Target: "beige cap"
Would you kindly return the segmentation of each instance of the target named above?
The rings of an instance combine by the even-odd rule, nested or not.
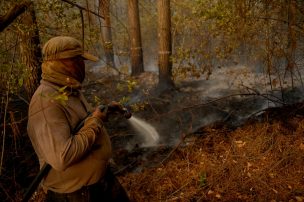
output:
[[[95,61],[95,62],[99,60],[98,57],[95,56],[83,51],[82,45],[81,45],[80,41],[72,37],[66,36],[59,36],[51,38],[49,41],[48,40],[45,44],[42,50],[44,62],[45,61],[70,58],[77,56],[81,56],[86,59],[88,60]]]

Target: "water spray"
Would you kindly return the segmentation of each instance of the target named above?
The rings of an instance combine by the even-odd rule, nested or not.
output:
[[[144,138],[144,142],[142,146],[146,147],[153,146],[157,145],[157,144],[159,140],[159,135],[155,128],[150,124],[145,121],[134,116],[132,116],[132,114],[129,108],[122,105],[116,102],[113,102],[107,105],[100,105],[99,108],[101,111],[109,115],[118,113],[123,115],[129,122],[137,132],[140,135]]]
[[[157,131],[152,125],[141,119],[134,116],[133,116],[129,119],[128,120],[133,127],[144,139],[143,147],[152,147],[157,145],[159,141],[159,135]]]

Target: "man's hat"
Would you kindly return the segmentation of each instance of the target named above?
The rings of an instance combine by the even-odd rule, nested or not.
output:
[[[66,36],[58,36],[53,38],[52,38],[48,41],[45,44],[42,50],[44,62],[45,61],[70,58],[77,56],[81,56],[85,59],[97,62],[96,61],[100,60],[97,57],[86,52],[84,52],[83,48],[80,41],[72,37]]]

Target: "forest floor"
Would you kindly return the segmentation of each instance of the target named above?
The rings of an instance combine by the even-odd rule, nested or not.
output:
[[[156,75],[148,72],[133,80],[137,85],[128,96],[132,97],[137,96],[137,101],[145,104],[139,111],[134,113],[151,123],[161,131],[161,137],[169,134],[170,138],[166,137],[159,144],[149,148],[135,146],[126,148],[118,144],[114,145],[114,159],[118,167],[117,175],[133,201],[270,201],[304,201],[304,102],[286,106],[266,109],[247,117],[245,120],[235,117],[242,112],[237,108],[245,107],[249,108],[258,100],[245,98],[241,101],[227,96],[218,103],[202,104],[201,95],[195,91],[195,87],[191,88],[191,82],[177,83],[178,89],[160,94],[153,90],[157,81]],[[126,134],[132,133],[125,124],[114,124],[109,126],[110,134],[115,135],[112,139],[115,144],[118,135],[121,144],[126,145],[130,140]],[[212,112],[216,111],[219,118],[208,121],[194,122]],[[233,112],[225,113],[220,106],[225,105],[237,105]],[[107,98],[108,93],[96,93]],[[118,129],[111,130],[118,125],[122,127],[122,131]],[[174,130],[174,124],[179,124],[178,129]],[[187,114],[191,114],[191,119],[185,118]],[[109,90],[109,85],[104,87]],[[177,137],[172,140],[172,135]],[[169,120],[175,117],[175,121]]]
[[[125,120],[115,117],[109,122],[107,126],[114,148],[113,165],[116,175],[128,193],[132,201],[140,202],[145,201],[304,201],[304,103],[300,102],[295,104],[282,107],[266,109],[240,120],[237,115],[243,113],[239,108],[252,106],[256,99],[238,99],[228,96],[215,102],[202,103],[201,95],[191,87],[189,82],[177,82],[177,89],[160,93],[155,90],[157,79],[154,73],[144,73],[138,77],[122,79],[114,76],[98,78],[92,74],[84,85],[84,93],[92,105],[107,102],[112,100],[121,101],[132,106],[134,116],[142,118],[155,127],[160,133],[161,139],[158,144],[148,147],[143,147],[140,139]],[[7,173],[5,180],[0,183],[3,196],[9,201],[20,201],[20,190],[16,191],[15,198],[11,187],[25,189],[29,182],[20,183],[20,176],[31,180],[37,171],[37,161],[29,160],[34,158],[34,152],[21,144],[30,143],[25,140],[18,143],[17,147],[30,150],[20,164],[8,161],[13,170],[23,167],[22,171],[13,172],[14,177]],[[11,160],[17,161],[23,158],[25,154],[20,154],[16,157],[15,147],[12,143]],[[223,110],[227,105],[236,107],[232,112]],[[37,195],[33,201],[42,201],[44,195]],[[213,113],[217,112],[209,117],[206,113]],[[203,117],[208,117],[207,122]]]

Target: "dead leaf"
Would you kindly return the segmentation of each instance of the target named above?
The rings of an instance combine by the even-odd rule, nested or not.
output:
[[[301,148],[299,149],[304,151],[304,143],[301,143],[299,147]]]
[[[209,190],[207,194],[210,195],[214,193],[214,191],[210,190]]]
[[[220,199],[221,197],[221,195],[217,193],[215,196],[216,198]]]
[[[237,141],[235,141],[235,142],[238,148],[239,147],[240,148],[245,146],[246,142],[239,140]]]

